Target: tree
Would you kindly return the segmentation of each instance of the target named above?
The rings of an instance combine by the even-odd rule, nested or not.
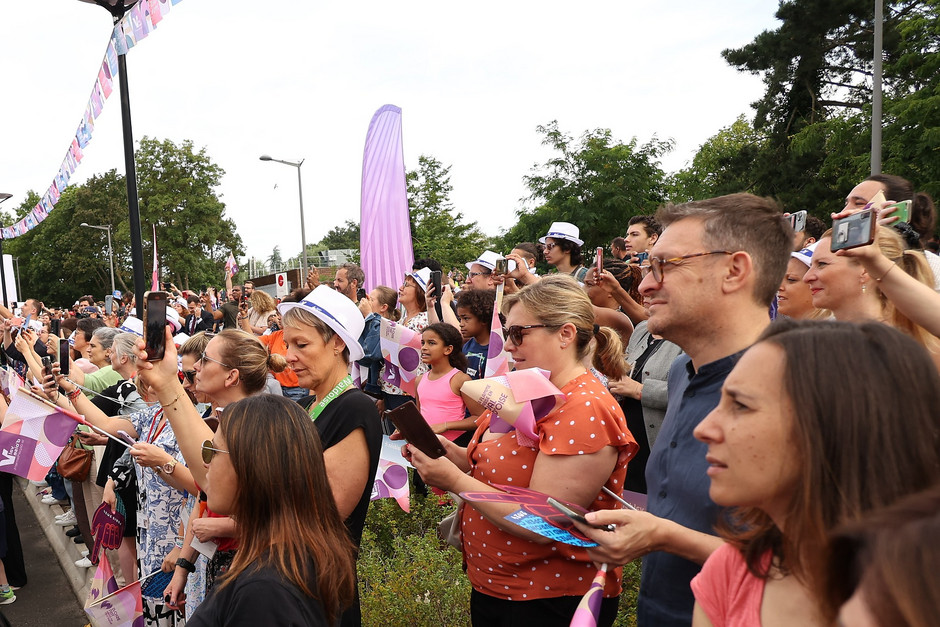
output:
[[[667,180],[658,160],[672,148],[672,142],[654,139],[641,146],[634,137],[629,143],[616,142],[607,128],[584,132],[578,141],[559,130],[557,120],[537,129],[543,136],[542,144],[551,146],[559,154],[540,166],[536,165],[524,180],[531,192],[529,199],[540,204],[534,209],[517,211],[519,222],[501,237],[503,249],[523,241],[534,241],[545,234],[553,221],[568,221],[578,226],[586,247],[605,245],[614,237],[624,235],[629,217],[652,212],[665,200]]]
[[[140,209],[145,251],[152,243],[152,231],[148,226],[156,225],[158,251],[162,274],[183,288],[219,283],[224,275],[224,264],[230,253],[238,257],[244,253],[242,242],[236,231],[234,222],[224,216],[225,205],[214,192],[225,172],[212,162],[204,148],[194,153],[192,141],[186,140],[178,146],[169,140],[161,141],[144,136],[141,141],[136,156],[139,180]]]
[[[444,268],[460,267],[479,256],[486,249],[487,239],[474,222],[464,223],[462,213],[455,211],[451,202],[450,166],[444,167],[436,158],[420,155],[418,170],[408,171],[406,175],[414,253],[415,259],[428,257],[439,261]]]
[[[280,251],[279,246],[275,246],[271,254],[267,259],[267,265],[271,268],[272,272],[279,272],[283,263]]]
[[[142,231],[147,289],[152,245],[152,224],[156,224],[162,277],[186,289],[196,289],[204,285],[220,285],[223,279],[224,263],[230,250],[237,256],[242,254],[242,245],[231,220],[224,217],[224,206],[214,192],[223,171],[211,162],[204,149],[194,154],[190,141],[177,146],[171,142],[142,138],[137,154]],[[81,227],[81,223],[111,226],[116,284],[120,290],[134,291],[125,178],[114,170],[90,176],[84,184],[66,189],[53,211],[36,228],[3,244],[5,252],[20,257],[21,283],[27,294],[49,302],[70,305],[82,294],[104,295],[110,291],[110,274],[106,234],[99,231]],[[32,192],[18,209],[16,218],[22,217],[37,203],[38,197]]]
[[[690,165],[670,177],[670,200],[674,202],[684,202],[704,199],[737,192],[753,191],[752,168],[753,161],[764,145],[765,135],[757,130],[741,114],[734,123],[722,129],[700,146]]]
[[[351,220],[347,220],[343,225],[332,228],[320,241],[317,245],[323,249],[358,249],[360,246],[360,224]]]

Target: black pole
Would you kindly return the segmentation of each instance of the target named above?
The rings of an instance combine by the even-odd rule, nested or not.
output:
[[[134,287],[138,317],[142,319],[143,297],[145,290],[141,231],[135,161],[127,78],[126,54],[118,54],[118,69],[119,77],[126,178],[133,273]]]
[[[10,307],[7,299],[7,292],[5,278],[5,265],[3,262],[3,240],[4,239],[0,238],[0,283],[2,283],[2,295],[3,303],[4,307]]]

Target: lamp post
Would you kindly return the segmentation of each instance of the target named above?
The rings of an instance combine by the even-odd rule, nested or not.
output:
[[[130,242],[135,296],[138,307],[142,306],[145,286],[138,193],[130,110],[126,60],[126,54],[117,54],[120,95],[122,114],[122,124],[130,236]],[[131,7],[137,4],[138,0],[79,0],[101,6],[111,14],[115,26]]]
[[[114,270],[113,255],[113,251],[111,239],[111,226],[109,225],[100,226],[92,225],[83,222],[79,226],[107,231],[107,233],[110,266],[111,292],[113,296],[115,290]]]
[[[307,269],[307,254],[305,237],[304,214],[302,192],[301,166],[305,159],[302,159],[298,162],[294,162],[276,159],[266,154],[259,157],[261,161],[271,161],[295,167],[297,168],[300,211],[301,234],[302,244],[302,252],[301,285],[305,281]]]
[[[8,307],[7,294],[5,276],[5,265],[3,262],[3,238],[0,236],[0,284],[2,284],[2,298],[4,307]],[[12,194],[6,193],[0,193],[0,204],[12,197]]]

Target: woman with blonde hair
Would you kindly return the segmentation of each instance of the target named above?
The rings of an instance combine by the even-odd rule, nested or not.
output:
[[[257,289],[252,291],[248,299],[249,307],[246,313],[244,314],[251,332],[255,335],[260,336],[268,329],[268,316],[276,312],[276,304],[274,299],[265,292]],[[242,316],[240,314],[239,319],[240,325]]]
[[[583,363],[593,348],[593,363],[600,372],[620,378],[626,371],[622,343],[614,330],[596,326],[592,304],[574,278],[564,275],[550,275],[506,298],[507,351],[513,356],[517,369],[538,368],[549,371],[549,379],[566,397],[535,424],[535,444],[514,430],[507,433],[490,431],[492,412],[483,412],[468,448],[462,448],[439,436],[447,455],[433,460],[409,444],[403,450],[427,484],[456,493],[467,491],[499,491],[498,484],[530,488],[593,510],[619,508],[616,501],[602,493],[602,486],[619,493],[623,488],[627,463],[638,448],[613,397]],[[580,600],[597,572],[585,549],[550,541],[505,520],[519,507],[513,504],[466,502],[459,509],[464,559],[472,588],[471,617],[474,624],[514,625],[523,611],[526,623],[545,625],[568,625]],[[610,569],[598,624],[610,625],[616,616],[621,570]]]
[[[332,625],[355,596],[355,550],[335,504],[324,463],[324,453],[316,426],[296,403],[267,393],[236,402],[223,413],[218,431],[200,447],[207,472],[208,505],[214,511],[238,518],[239,550],[230,568],[206,600],[187,621],[193,627],[217,625]]]

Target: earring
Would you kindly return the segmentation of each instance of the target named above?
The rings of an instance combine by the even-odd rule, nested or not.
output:
[[[863,294],[866,294],[867,290],[867,285],[866,283],[862,283],[861,289]]]
[[[562,349],[565,349],[567,346],[568,345],[567,342],[563,342],[561,345]]]

